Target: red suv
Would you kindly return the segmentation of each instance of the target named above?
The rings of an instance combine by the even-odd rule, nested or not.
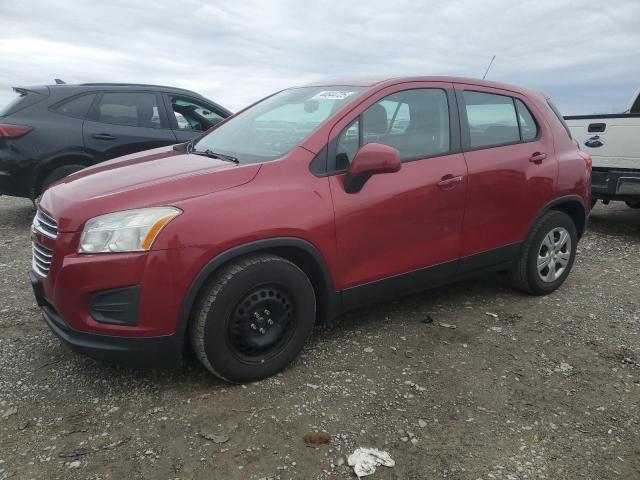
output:
[[[95,358],[148,366],[178,366],[189,342],[206,369],[233,383],[253,381],[276,373],[296,358],[316,323],[360,305],[383,300],[486,271],[508,271],[517,287],[536,296],[552,292],[564,282],[573,264],[578,241],[586,226],[590,201],[590,157],[580,151],[554,107],[543,94],[499,83],[450,77],[419,77],[372,81],[345,81],[288,89],[272,95],[220,123],[192,142],[130,155],[83,170],[59,182],[43,193],[33,225],[32,284],[48,326],[69,346]]]

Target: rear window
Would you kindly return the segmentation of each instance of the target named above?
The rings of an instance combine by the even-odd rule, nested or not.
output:
[[[47,87],[37,88],[43,91],[39,92],[18,88],[13,88],[16,96],[7,104],[0,109],[0,117],[6,116],[14,113],[27,107],[35,104],[48,97],[48,91]]]
[[[554,113],[565,129],[569,137],[572,138],[571,132],[562,115],[558,109],[553,102],[549,99],[548,98],[547,102],[549,106]]]

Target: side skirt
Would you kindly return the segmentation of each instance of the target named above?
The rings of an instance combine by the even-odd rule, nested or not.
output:
[[[367,305],[381,302],[454,282],[461,279],[478,275],[483,273],[510,269],[520,253],[522,243],[520,242],[475,254],[456,260],[396,275],[372,282],[343,290],[341,294],[342,304],[342,313]]]

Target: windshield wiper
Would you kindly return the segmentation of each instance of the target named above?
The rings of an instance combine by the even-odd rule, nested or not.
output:
[[[235,157],[215,152],[210,149],[202,150],[197,150],[192,147],[189,153],[205,156],[212,158],[218,159],[231,162],[237,164],[241,162]]]

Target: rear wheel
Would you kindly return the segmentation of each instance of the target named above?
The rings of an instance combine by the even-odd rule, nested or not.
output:
[[[626,201],[625,203],[631,208],[636,209],[640,209],[640,201]]]
[[[44,192],[50,185],[59,180],[86,167],[84,165],[76,164],[70,164],[58,167],[51,171],[45,178],[40,188],[40,193]]]
[[[520,258],[511,272],[512,280],[516,287],[528,293],[535,295],[543,295],[553,292],[565,281],[574,263],[577,244],[577,231],[571,218],[565,213],[558,211],[550,211],[543,215],[536,223],[530,232],[524,244]]]
[[[296,357],[311,333],[315,319],[316,307],[314,289],[306,274],[294,264],[283,258],[273,255],[258,255],[245,258],[227,267],[217,275],[205,289],[193,312],[190,327],[190,335],[193,348],[201,363],[214,374],[227,381],[239,383],[254,381],[268,377],[280,371]]]

